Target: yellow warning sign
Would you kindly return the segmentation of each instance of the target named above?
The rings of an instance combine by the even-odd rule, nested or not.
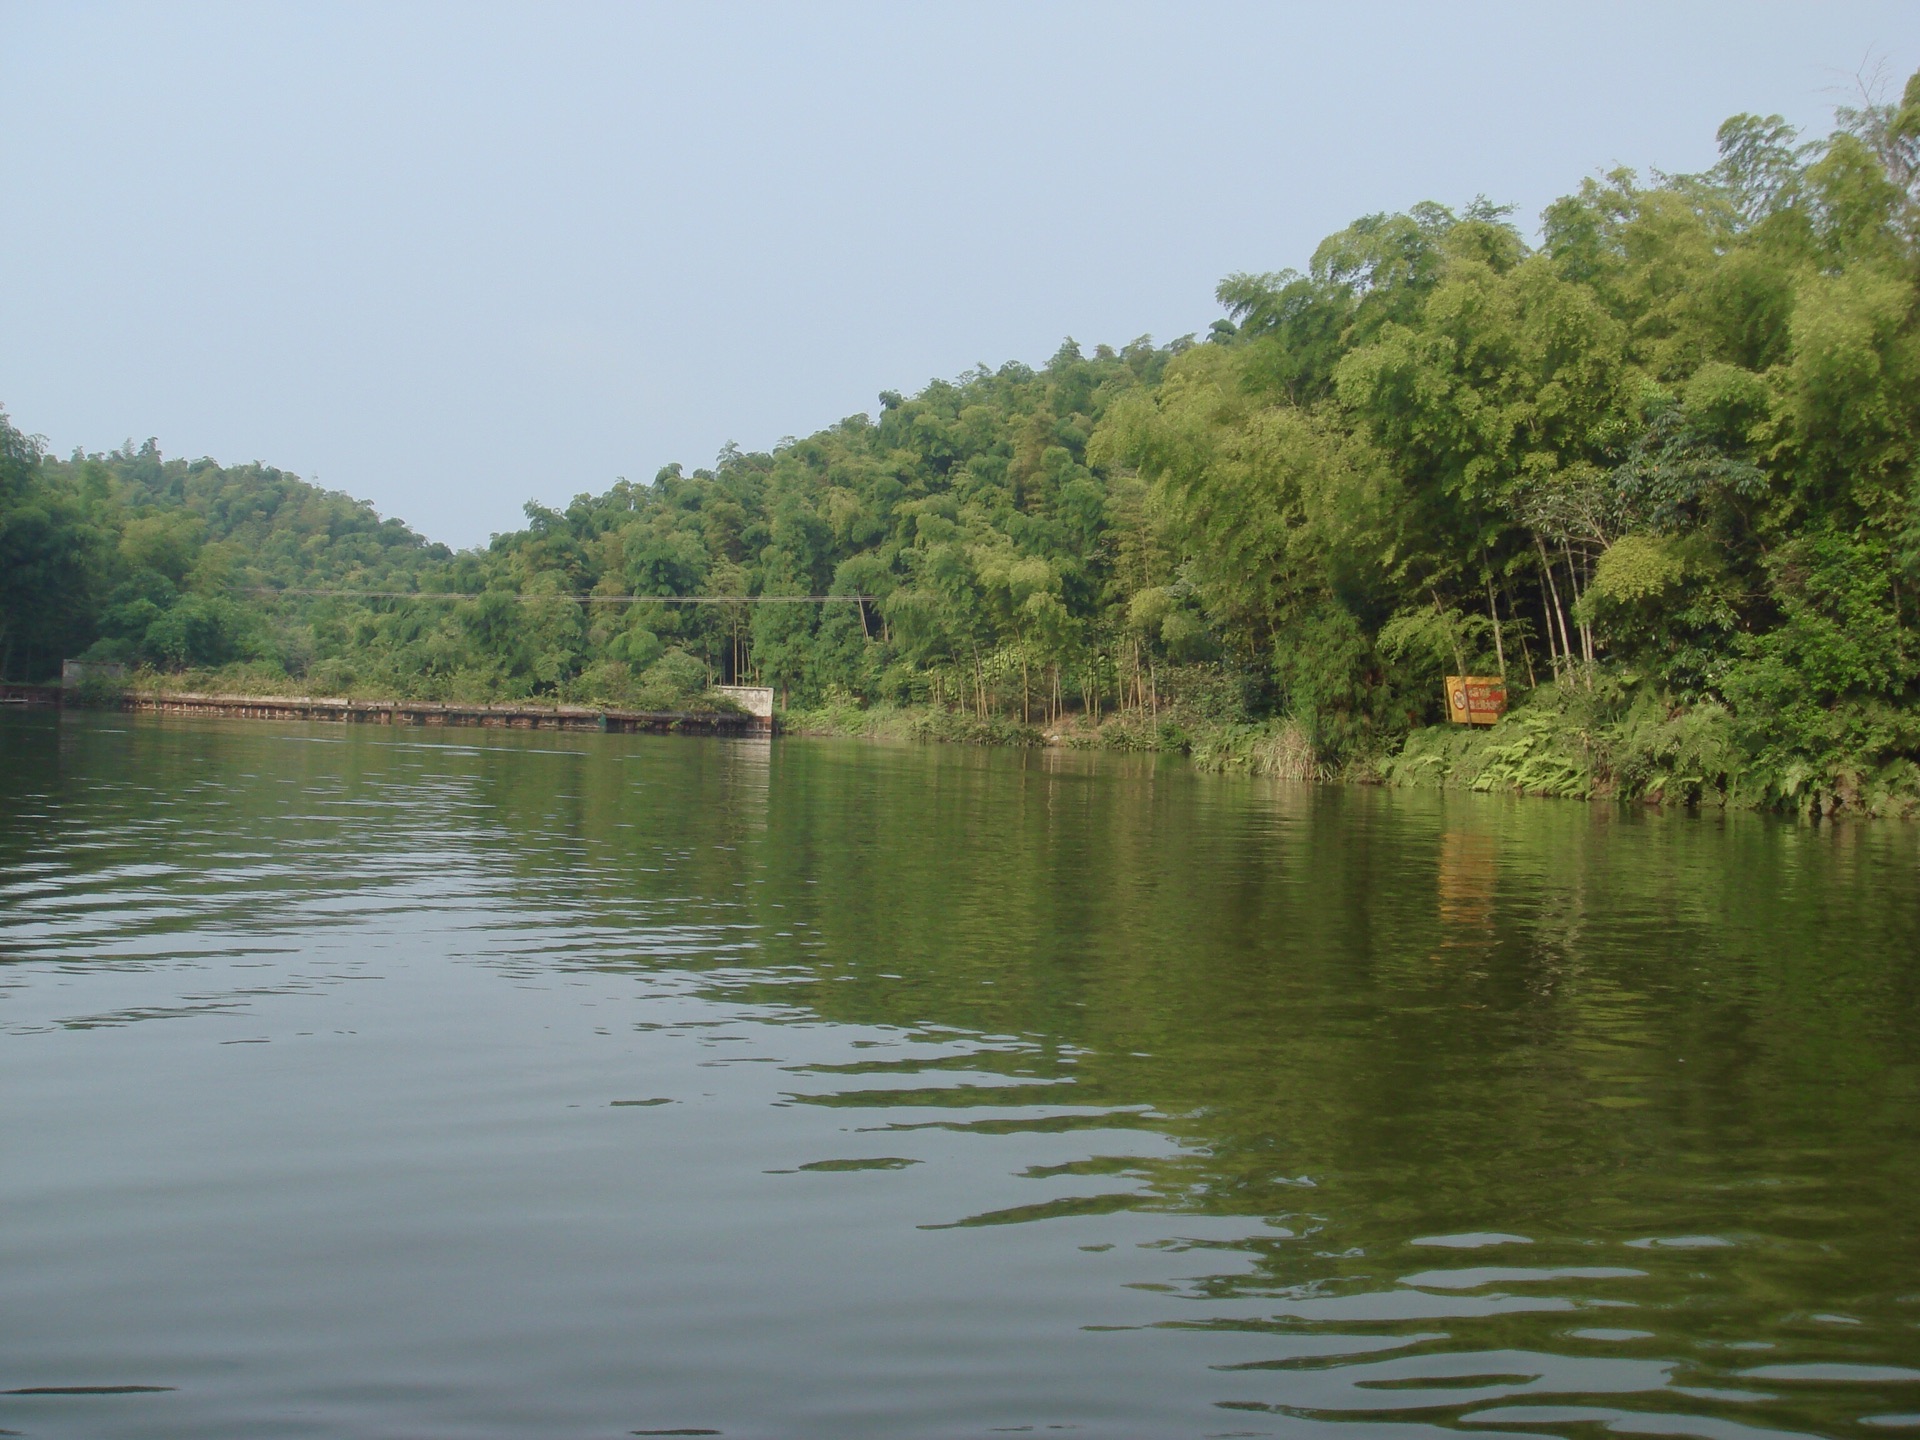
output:
[[[1491,725],[1500,719],[1507,707],[1506,684],[1499,676],[1446,676],[1445,683],[1449,718],[1453,723]]]

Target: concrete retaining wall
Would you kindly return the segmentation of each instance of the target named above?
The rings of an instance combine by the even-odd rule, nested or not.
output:
[[[132,711],[239,718],[319,721],[417,726],[475,726],[501,728],[620,732],[683,732],[725,734],[765,734],[772,728],[770,719],[736,713],[620,711],[568,706],[460,705],[399,701],[366,701],[320,697],[278,697],[151,693],[124,695],[121,708]]]

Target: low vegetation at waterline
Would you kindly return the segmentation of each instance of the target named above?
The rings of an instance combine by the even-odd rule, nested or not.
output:
[[[529,504],[525,528],[458,554],[357,502],[270,468],[163,459],[155,444],[57,460],[9,425],[0,435],[0,666],[10,680],[45,678],[64,656],[214,672],[219,685],[471,700],[534,697],[675,709],[715,680],[771,684],[794,719],[819,728],[1180,748],[1220,768],[1818,810],[1906,811],[1920,803],[1920,75],[1897,101],[1840,110],[1834,134],[1808,141],[1774,117],[1737,116],[1720,128],[1720,163],[1704,174],[1591,178],[1544,212],[1536,245],[1494,204],[1369,215],[1322,242],[1306,270],[1229,276],[1209,335],[1084,352],[1070,341],[1043,367],[981,368],[760,454],[727,447],[712,467],[578,496],[563,512]],[[1503,673],[1517,706],[1490,732],[1439,730],[1444,673]]]

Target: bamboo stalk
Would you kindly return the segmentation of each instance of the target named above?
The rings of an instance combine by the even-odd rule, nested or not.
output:
[[[1526,625],[1522,624],[1517,631],[1528,676],[1529,689],[1537,689],[1537,680],[1528,642]],[[1503,577],[1501,590],[1506,597],[1509,613],[1515,613],[1515,606],[1510,586]]]
[[[1566,657],[1570,670],[1575,658],[1558,589],[1553,573],[1552,564],[1541,538],[1537,533],[1534,538],[1539,551],[1546,583],[1552,596],[1553,618],[1558,619],[1561,651]]]
[[[1583,593],[1569,542],[1563,539],[1562,546],[1569,573],[1570,585],[1574,599],[1574,606],[1577,611]],[[1582,620],[1578,625],[1582,643],[1582,653],[1586,664],[1590,667],[1595,663],[1595,657],[1590,626]],[[1589,687],[1592,680],[1589,675]]]
[[[1456,659],[1457,673],[1464,681],[1466,670],[1463,653],[1460,649],[1458,639],[1446,617],[1446,614],[1435,587],[1430,586],[1430,595],[1438,615],[1446,629]]]
[[[1543,634],[1548,646],[1550,667],[1557,683],[1561,677],[1561,665],[1555,637],[1552,612],[1549,602],[1547,588],[1543,572],[1536,576],[1539,589]]]
[[[1500,618],[1496,605],[1491,573],[1485,576],[1489,610],[1493,625],[1496,651],[1501,678],[1504,684],[1507,678],[1507,672]]]

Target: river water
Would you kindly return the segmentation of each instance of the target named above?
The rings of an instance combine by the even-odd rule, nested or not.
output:
[[[0,1430],[42,1437],[1186,1436],[1867,1435],[1920,1432],[1920,845],[1907,825],[1814,829],[1764,819],[1212,778],[1167,761],[936,747],[158,721],[83,715],[0,717]]]

